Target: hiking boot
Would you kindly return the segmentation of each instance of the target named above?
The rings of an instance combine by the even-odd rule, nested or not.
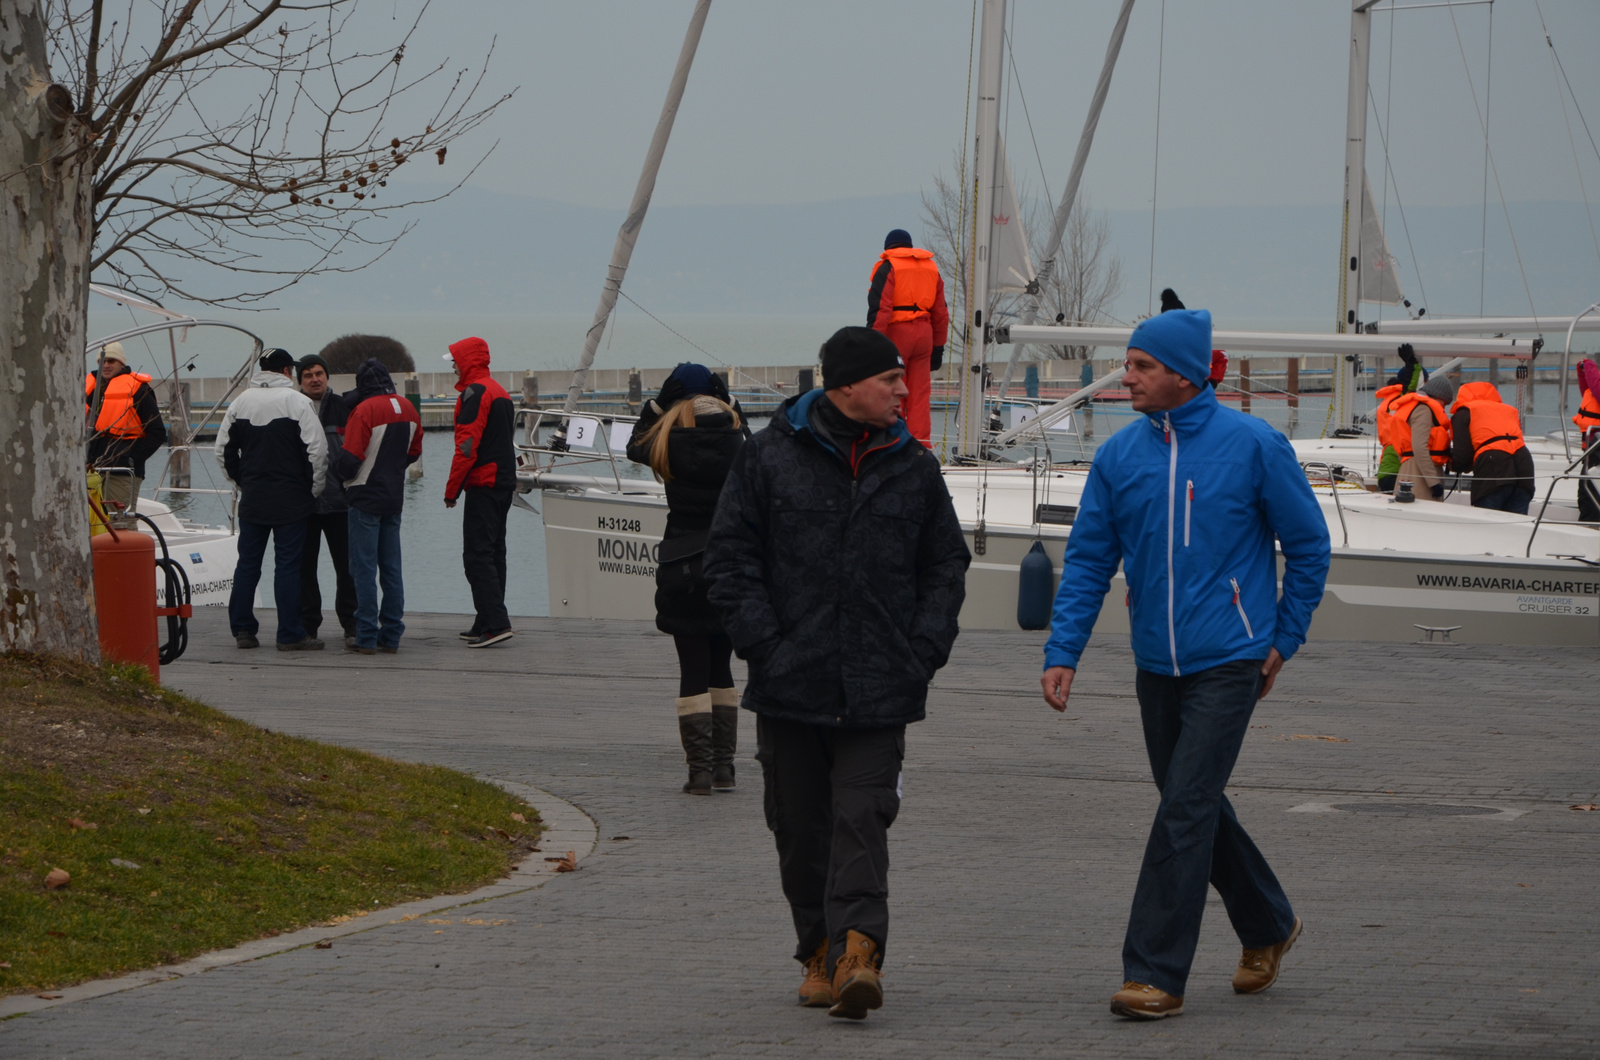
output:
[[[849,929],[844,954],[837,962],[833,980],[834,1005],[829,1009],[829,1016],[859,1020],[865,1018],[869,1010],[882,1008],[883,999],[877,942],[858,932]]]
[[[259,647],[259,641],[256,635],[248,633],[236,634],[236,647],[240,649],[254,649]]]
[[[497,631],[479,633],[466,641],[466,647],[471,648],[483,648],[509,640],[514,636],[513,630],[507,628]]]
[[[1302,921],[1296,916],[1290,935],[1286,939],[1275,945],[1262,948],[1245,948],[1232,979],[1233,989],[1240,994],[1253,994],[1264,990],[1273,985],[1279,975],[1281,959],[1290,949],[1302,931]]]
[[[716,790],[729,791],[735,789],[735,772],[734,759],[737,743],[739,702],[736,690],[732,688],[713,688],[708,691],[712,701],[713,727],[712,787]]]
[[[1136,1020],[1152,1020],[1181,1015],[1183,1010],[1183,998],[1173,996],[1153,986],[1127,980],[1121,990],[1114,994],[1110,1004],[1111,1013]]]
[[[802,1007],[828,1007],[834,1002],[831,982],[826,969],[828,942],[824,940],[813,955],[804,962],[805,977],[799,989],[798,1002]]]
[[[676,701],[679,729],[688,768],[688,779],[682,789],[685,793],[709,796],[712,792],[713,721],[711,696],[706,692],[696,696],[680,697]]]
[[[324,644],[321,640],[307,636],[297,641],[289,642],[279,642],[276,647],[280,651],[319,651],[324,649]]]

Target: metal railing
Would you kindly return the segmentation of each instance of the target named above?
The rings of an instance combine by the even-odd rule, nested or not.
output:
[[[554,470],[559,460],[565,467],[580,467],[591,464],[606,464],[619,492],[624,488],[618,461],[627,462],[626,445],[640,417],[621,414],[591,415],[568,414],[561,409],[522,408],[515,414],[521,440],[514,445],[517,453],[534,459],[518,468],[533,474],[548,474]],[[558,432],[564,430],[564,444],[553,444]]]
[[[1600,448],[1599,438],[1573,460],[1561,475],[1551,476],[1544,500],[1537,515],[1525,549],[1525,558],[1531,558],[1531,547],[1546,513],[1557,482],[1569,479],[1578,479],[1580,492],[1584,480],[1596,481],[1597,476],[1581,472],[1574,474],[1574,470]]]
[[[1310,461],[1301,465],[1306,472],[1310,472],[1316,469],[1321,469],[1324,473],[1329,485],[1341,526],[1343,536],[1342,547],[1348,548],[1348,528],[1338,491],[1338,479],[1335,466],[1323,461]],[[1341,464],[1337,469],[1343,471]]]

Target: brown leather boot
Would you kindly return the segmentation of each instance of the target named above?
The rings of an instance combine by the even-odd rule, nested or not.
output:
[[[819,946],[813,955],[804,962],[805,977],[799,989],[799,1004],[804,1007],[827,1007],[833,1003],[832,985],[826,970],[826,960],[829,943],[825,940]]]
[[[685,793],[709,796],[712,792],[713,721],[711,697],[707,692],[696,696],[677,698],[676,705],[680,735],[686,757],[688,779],[682,789]]]
[[[734,759],[736,750],[739,707],[739,697],[737,691],[731,688],[710,688],[713,714],[713,750],[712,785],[715,790],[733,790],[735,786],[735,772]]]
[[[883,1001],[880,972],[881,959],[876,941],[851,929],[847,934],[845,951],[836,964],[833,982],[834,1005],[829,1009],[829,1016],[859,1020],[865,1018],[869,1010],[881,1008]]]
[[[1181,1015],[1183,1010],[1183,998],[1174,996],[1152,986],[1129,980],[1111,999],[1110,1008],[1114,1014],[1132,1019],[1151,1020]]]
[[[1290,935],[1283,941],[1273,946],[1262,948],[1245,948],[1232,980],[1233,989],[1240,994],[1250,994],[1262,991],[1273,985],[1279,974],[1282,958],[1290,949],[1302,931],[1302,921],[1296,916]]]

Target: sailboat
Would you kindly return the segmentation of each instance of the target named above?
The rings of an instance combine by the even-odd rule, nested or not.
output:
[[[1058,571],[1087,474],[1086,465],[1052,461],[1046,433],[1118,382],[1120,369],[1009,429],[996,431],[984,373],[998,348],[1031,344],[1125,348],[1129,327],[1036,324],[1037,297],[1014,324],[984,319],[991,290],[1004,286],[1031,293],[1058,250],[1134,0],[1124,0],[1053,231],[1038,271],[1012,219],[1018,210],[999,134],[1006,0],[981,0],[974,211],[975,225],[958,427],[944,477],[973,554],[960,621],[965,628],[1016,629],[1019,568],[1024,555],[1039,542]],[[1310,631],[1313,638],[1388,642],[1600,644],[1600,534],[1584,526],[1451,505],[1399,504],[1342,479],[1335,461],[1315,452],[1301,456],[1328,522],[1335,552],[1327,592]],[[564,408],[521,412],[521,489],[537,493],[545,531],[552,616],[651,618],[656,550],[665,528],[666,504],[661,486],[627,467],[621,453],[633,419],[577,416],[575,404],[639,230],[709,1],[699,0],[632,208],[619,235],[596,320]],[[1394,273],[1387,249],[1365,231],[1365,44],[1371,0],[1354,0],[1344,243],[1354,276],[1341,277],[1340,329],[1329,335],[1219,330],[1214,344],[1239,352],[1333,355],[1336,365],[1330,421],[1364,452],[1357,412],[1357,358],[1394,353],[1396,338],[1357,325],[1364,276],[1371,294],[1388,298]],[[1530,359],[1543,343],[1517,335],[1467,337],[1443,332],[1407,334],[1419,357]],[[1121,587],[1114,580],[1101,621],[1102,629],[1126,628]]]

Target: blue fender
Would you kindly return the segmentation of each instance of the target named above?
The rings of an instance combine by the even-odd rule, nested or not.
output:
[[[1049,627],[1055,590],[1054,569],[1041,541],[1036,540],[1021,562],[1019,569],[1017,608],[1017,623],[1022,630],[1042,630]]]

